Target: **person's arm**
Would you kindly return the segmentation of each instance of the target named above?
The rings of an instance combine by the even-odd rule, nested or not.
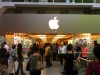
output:
[[[80,57],[78,57],[78,61],[80,61],[80,59],[83,60],[87,62],[91,62],[92,60],[85,59]]]
[[[93,66],[91,61],[88,65],[86,72],[86,75],[92,75],[93,70]]]
[[[45,48],[45,56],[47,56],[47,48]]]

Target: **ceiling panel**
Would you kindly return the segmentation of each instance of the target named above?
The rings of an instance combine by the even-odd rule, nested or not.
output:
[[[47,39],[47,42],[52,42],[53,38],[57,35],[46,35]]]

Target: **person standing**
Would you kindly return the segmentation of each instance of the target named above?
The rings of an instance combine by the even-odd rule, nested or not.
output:
[[[86,75],[100,75],[100,45],[98,43],[98,45],[94,47],[93,52],[94,61],[89,62],[86,72]],[[94,71],[95,74],[93,74]]]
[[[30,75],[41,75],[41,70],[36,70],[36,65],[37,61],[42,61],[42,57],[39,52],[39,48],[40,47],[36,46],[34,48],[34,54],[32,54],[29,58],[30,70]]]
[[[4,47],[9,53],[9,49],[10,49],[6,42],[4,42]]]
[[[63,43],[61,43],[60,47],[58,49],[58,54],[60,61],[61,66],[63,66],[63,57],[62,53]]]
[[[10,47],[8,46],[6,42],[2,42],[4,43],[4,47],[7,51],[6,60],[6,66],[8,69],[9,64],[8,66],[8,60],[10,55],[9,52]]]
[[[21,70],[21,75],[25,75],[25,74],[23,70],[23,62],[22,64],[23,60],[24,62],[22,49],[22,44],[20,43],[19,42],[17,50],[18,58],[18,66],[17,70],[15,74],[18,75],[19,75],[19,70]]]
[[[7,51],[4,47],[4,43],[1,44],[0,53],[0,71],[1,75],[4,71],[3,68],[4,70],[4,65],[8,65],[6,63],[6,59]]]
[[[53,43],[51,49],[52,49],[53,59],[55,62],[57,55],[57,48],[55,44],[56,43]]]
[[[10,55],[9,60],[10,64],[9,75],[14,75],[13,70],[14,68],[14,72],[16,72],[15,65],[15,59],[17,58],[16,55],[15,48],[16,50],[16,45],[14,44],[13,43],[12,48],[10,51]]]
[[[48,43],[46,44],[45,53],[46,63],[46,67],[50,67],[51,66],[50,59],[52,55],[50,48],[50,44]]]
[[[83,44],[82,53],[82,58],[87,59],[88,53],[88,51],[87,44]],[[83,66],[86,70],[87,66],[87,62],[83,60],[82,61],[82,68]]]
[[[73,70],[73,60],[75,60],[75,56],[73,52],[73,48],[72,44],[68,44],[67,47],[67,51],[66,55],[65,55],[63,60],[64,70],[66,74],[67,75],[78,75],[78,71]]]

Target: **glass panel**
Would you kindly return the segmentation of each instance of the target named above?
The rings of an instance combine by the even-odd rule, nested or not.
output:
[[[10,0],[2,0],[2,2],[10,2]]]
[[[11,2],[17,2],[17,0],[11,0]]]
[[[54,2],[66,2],[66,0],[54,0]]]
[[[24,2],[24,0],[11,0],[11,2]]]
[[[96,0],[96,3],[100,3],[100,0]]]
[[[53,0],[48,0],[48,2],[53,2]]]
[[[31,2],[39,2],[39,0],[31,0]]]
[[[95,1],[93,0],[83,0],[83,3],[93,3]]]
[[[82,0],[75,0],[75,3],[82,3]]]
[[[61,10],[61,14],[69,14],[69,11],[67,10]]]
[[[37,14],[45,14],[45,10],[37,10]]]

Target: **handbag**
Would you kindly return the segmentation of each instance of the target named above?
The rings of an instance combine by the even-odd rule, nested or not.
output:
[[[30,65],[28,60],[26,67],[26,71],[30,71]]]
[[[74,56],[73,65],[73,70],[77,71],[80,70],[82,65],[81,62],[78,61],[78,59],[75,59],[76,57],[74,52]]]
[[[12,57],[14,62],[18,59],[17,58],[16,56],[12,56],[12,53],[11,55]]]
[[[44,68],[43,64],[41,60],[38,60],[36,63],[36,70],[40,70],[44,69]]]

